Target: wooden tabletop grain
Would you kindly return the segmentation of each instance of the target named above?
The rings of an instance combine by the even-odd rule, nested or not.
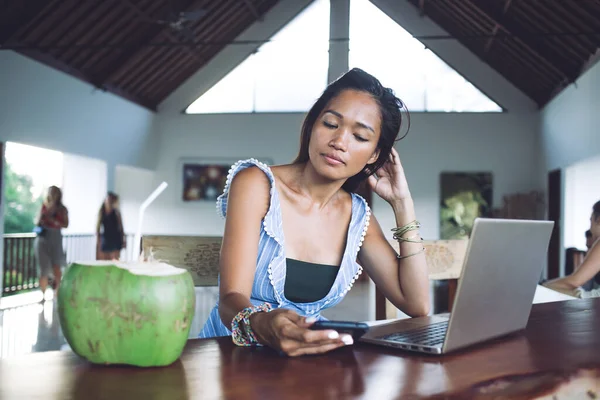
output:
[[[568,390],[579,390],[587,398],[599,398],[600,366],[600,299],[586,299],[534,305],[527,328],[522,332],[444,356],[422,355],[360,343],[324,355],[287,358],[268,348],[240,348],[234,346],[229,338],[190,340],[179,361],[169,367],[148,369],[114,366],[98,366],[90,364],[69,351],[38,353],[0,361],[0,399],[181,399],[325,399],[354,398],[377,399],[410,398],[532,398],[546,394],[558,399],[564,398],[559,389],[568,383],[580,385]]]

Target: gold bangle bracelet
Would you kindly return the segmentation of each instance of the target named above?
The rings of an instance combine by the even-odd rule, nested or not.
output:
[[[415,235],[405,238],[403,237],[399,237],[395,239],[399,242],[422,243],[423,241],[422,237],[418,234],[415,234]],[[419,238],[419,240],[412,240],[415,238]]]
[[[418,251],[404,256],[399,255],[396,257],[400,260],[408,258],[424,252],[425,250],[424,246],[422,249]]]

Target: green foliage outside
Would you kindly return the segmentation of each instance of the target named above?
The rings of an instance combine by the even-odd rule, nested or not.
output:
[[[32,193],[33,183],[31,177],[15,173],[9,164],[6,164],[4,179],[5,179],[4,227],[4,234],[21,233],[32,233],[38,213],[41,207],[43,199],[42,194],[36,197]],[[17,246],[11,242],[16,240],[32,242],[33,238],[11,238],[5,240],[5,246],[11,248],[11,253],[4,268],[3,287],[9,287],[13,286],[20,287],[32,287],[37,283],[38,279],[35,269],[29,271],[25,277],[23,271],[16,266],[23,266],[26,260],[33,259],[33,246],[24,244]],[[4,293],[4,296],[9,295],[19,292]]]
[[[481,208],[489,206],[486,201],[480,193],[472,191],[465,191],[456,194],[444,200],[441,210],[441,237],[444,239],[468,239],[472,230],[476,218],[481,216]]]
[[[11,168],[9,164],[6,164],[5,177],[5,194],[4,217],[4,233],[31,233],[35,225],[35,219],[41,207],[43,199],[42,195],[35,197],[32,193],[33,183],[31,177],[15,173]]]

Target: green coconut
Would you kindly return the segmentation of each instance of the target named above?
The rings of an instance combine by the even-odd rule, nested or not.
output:
[[[195,292],[192,278],[188,271],[158,262],[125,263],[108,261],[94,261],[82,263],[72,263],[62,277],[58,301],[58,310],[62,329],[67,342],[76,354],[96,364],[123,364],[144,367],[164,366],[172,363],[179,358],[187,341],[195,308]]]

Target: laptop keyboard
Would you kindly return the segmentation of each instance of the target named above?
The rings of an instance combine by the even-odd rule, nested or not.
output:
[[[391,341],[416,344],[426,346],[435,346],[443,343],[448,326],[448,321],[433,324],[412,330],[389,334],[379,338],[381,339]]]

